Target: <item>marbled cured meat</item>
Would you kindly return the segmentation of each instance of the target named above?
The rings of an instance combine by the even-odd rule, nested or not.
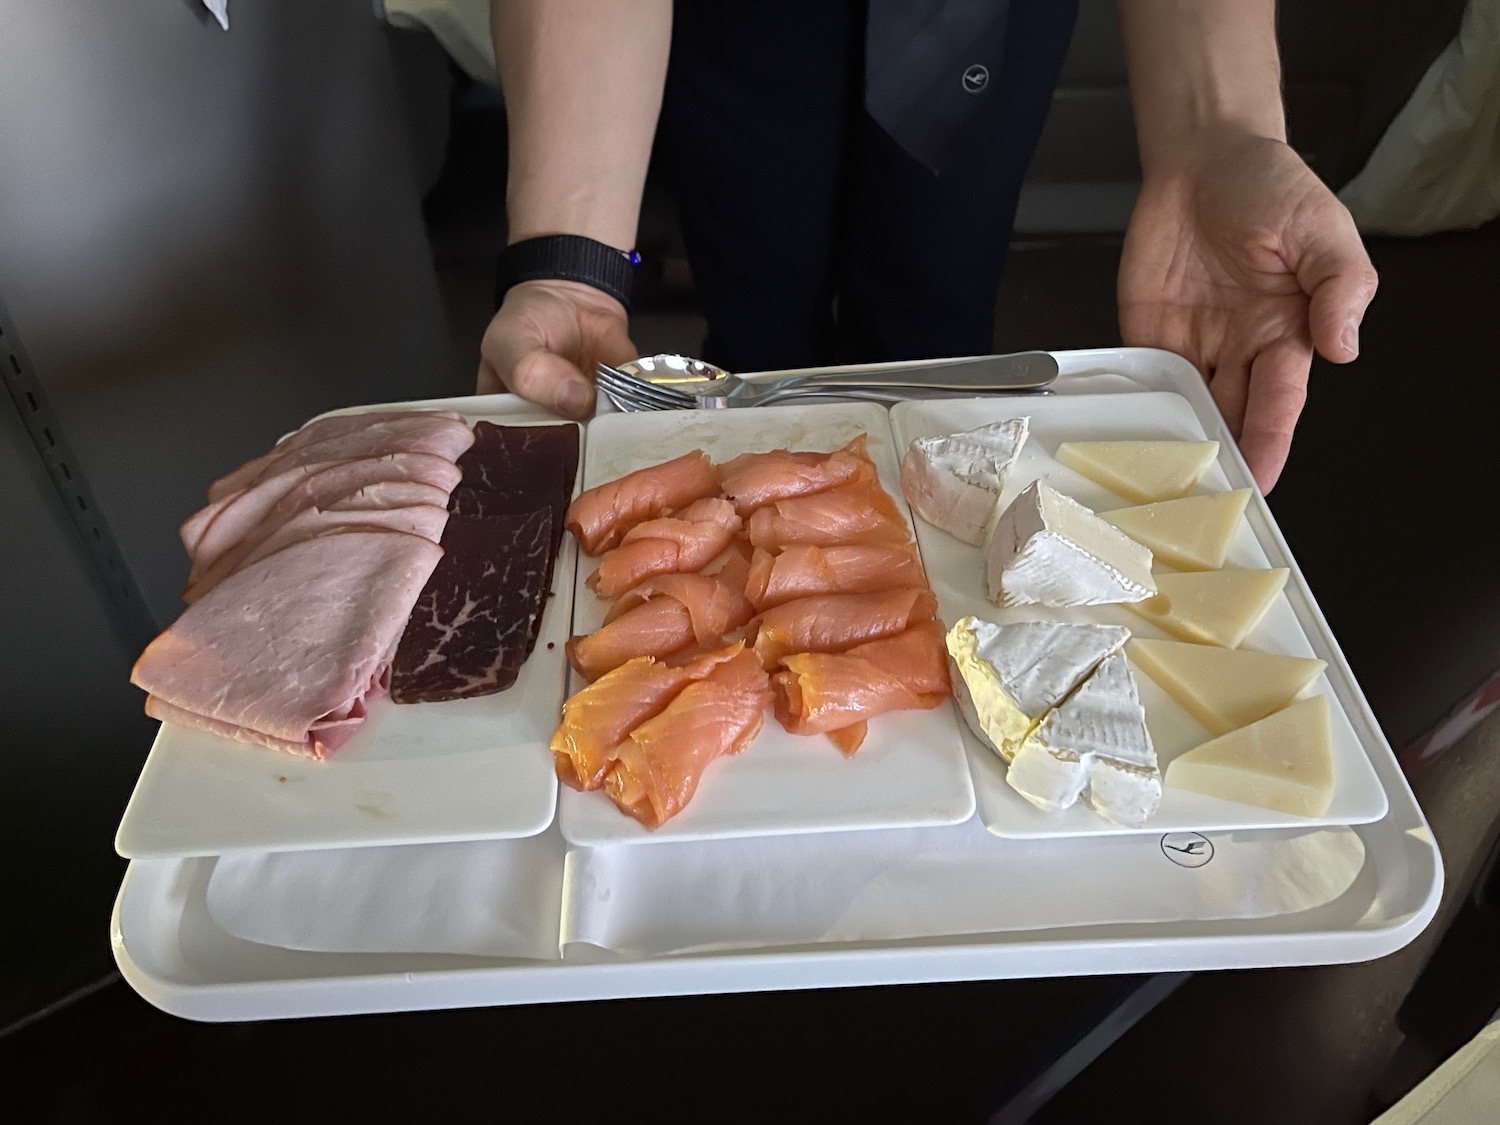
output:
[[[421,593],[398,645],[392,669],[391,694],[396,703],[435,702],[490,694],[511,687],[531,649],[552,583],[552,510],[549,505],[528,513],[479,517],[451,515],[442,537],[444,554]]]
[[[474,426],[475,442],[457,461],[464,478],[451,499],[450,509],[457,514],[479,516],[526,513],[546,503],[552,507],[553,552],[558,549],[578,470],[580,445],[577,425],[498,426],[482,420]]]

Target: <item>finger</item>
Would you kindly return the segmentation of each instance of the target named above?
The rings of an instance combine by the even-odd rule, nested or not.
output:
[[[1288,456],[1295,426],[1304,405],[1312,355],[1311,341],[1301,336],[1292,336],[1276,341],[1259,354],[1251,365],[1243,429],[1239,441],[1241,451],[1262,493],[1269,493],[1280,476]]]
[[[579,419],[588,417],[594,410],[595,396],[593,384],[571,362],[539,346],[518,359],[511,369],[509,385],[514,392],[524,398],[542,405],[563,416]]]
[[[1325,213],[1311,239],[1294,264],[1299,284],[1310,297],[1309,324],[1313,344],[1324,357],[1335,363],[1349,362],[1357,357],[1359,349],[1359,328],[1366,310],[1377,290],[1378,277],[1347,209],[1339,204],[1330,217]]]
[[[481,395],[499,393],[505,389],[493,368],[487,361],[481,359],[476,378],[475,395]]]
[[[1225,420],[1231,435],[1238,439],[1243,427],[1251,364],[1246,360],[1231,360],[1216,368],[1209,381],[1209,391]]]
[[[497,382],[514,393],[564,416],[584,417],[592,410],[594,398],[592,383],[572,364],[549,351],[544,338],[521,318],[509,317],[502,313],[490,325],[481,344],[481,381],[487,365]]]

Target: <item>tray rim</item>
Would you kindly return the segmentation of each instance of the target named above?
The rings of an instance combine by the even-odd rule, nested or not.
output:
[[[597,999],[968,980],[1351,963],[1386,956],[1413,941],[1437,912],[1445,874],[1436,841],[1361,691],[1352,700],[1340,696],[1352,723],[1366,727],[1388,751],[1374,763],[1389,799],[1387,815],[1379,821],[1356,827],[1383,888],[1383,857],[1404,852],[1404,910],[1378,926],[1313,928],[1304,932],[1162,936],[1158,927],[1142,926],[1140,936],[997,940],[995,935],[808,949],[727,952],[672,957],[454,968],[244,981],[188,981],[154,973],[137,956],[122,920],[129,896],[151,892],[152,868],[201,860],[130,861],[109,920],[111,947],[122,976],[148,1003],[184,1019],[217,1022]],[[1187,398],[1207,430],[1227,447],[1225,471],[1234,487],[1254,486],[1247,466],[1196,369],[1180,356],[1156,349],[1098,348],[1054,352],[1066,377],[1121,373],[1151,389],[1175,391]],[[1353,674],[1260,492],[1255,488],[1251,507],[1289,563],[1291,579],[1334,663],[1354,685]],[[512,395],[484,396],[499,414],[528,412]],[[460,401],[475,409],[474,397],[425,401],[429,407]],[[158,915],[170,905],[157,902],[144,905]]]

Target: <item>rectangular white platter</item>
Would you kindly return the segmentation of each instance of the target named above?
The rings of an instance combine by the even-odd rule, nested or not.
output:
[[[1117,925],[1101,915],[1076,926],[1005,931],[912,941],[821,943],[778,949],[733,949],[681,956],[603,958],[571,945],[559,961],[545,963],[453,955],[308,953],[238,940],[217,926],[205,907],[204,892],[215,859],[133,860],[110,919],[112,952],[125,980],[152,1005],[187,1019],[233,1021],[614,998],[1096,974],[1165,972],[1357,962],[1385,956],[1408,945],[1430,922],[1441,900],[1444,876],[1440,853],[1415,799],[1316,603],[1293,562],[1287,596],[1319,655],[1330,663],[1330,682],[1371,756],[1391,806],[1385,818],[1354,828],[1365,849],[1365,866],[1346,895],[1317,909],[1256,919]],[[1173,390],[1185,396],[1210,437],[1231,441],[1199,374],[1180,357],[1147,348],[1056,352],[1063,371],[1059,391]],[[1263,504],[1256,503],[1247,515],[1271,556],[1291,558]],[[1231,446],[1220,462],[1233,486],[1249,486],[1250,473]],[[1070,844],[1112,850],[1119,840],[1093,836]],[[553,862],[559,880],[568,862],[560,841]],[[1054,888],[1058,896],[1078,895],[1079,886],[1063,881]],[[462,399],[426,404],[440,409],[474,402]]]
[[[892,426],[902,451],[912,439],[966,430],[1002,419],[1029,416],[1029,435],[1000,500],[1005,505],[1038,478],[1098,512],[1132,504],[1056,461],[1058,444],[1072,440],[1205,440],[1205,429],[1187,399],[1165,391],[1128,394],[1072,395],[909,401],[892,408]],[[1007,785],[1004,763],[965,727],[964,733],[981,816],[991,833],[1011,837],[1055,837],[1091,834],[1202,832],[1359,824],[1385,816],[1388,798],[1326,672],[1309,690],[1329,697],[1337,783],[1333,803],[1322,817],[1306,818],[1165,786],[1159,810],[1141,828],[1130,828],[1109,822],[1081,803],[1059,813],[1037,809]],[[1167,637],[1163,631],[1120,606],[1000,609],[986,598],[983,550],[964,543],[919,519],[916,533],[943,620],[950,624],[967,614],[1002,623],[1044,619],[1123,625],[1140,637]],[[1150,732],[1162,765],[1213,736],[1147,675],[1134,668]],[[1278,654],[1313,657],[1315,652],[1286,595],[1281,595],[1241,647]],[[1229,551],[1226,567],[1251,568],[1289,565],[1278,542],[1259,542],[1248,521],[1243,521]],[[1211,464],[1195,493],[1219,492],[1231,487],[1221,463]],[[1258,491],[1251,502],[1269,519]]]
[[[933,710],[882,715],[870,722],[867,739],[854,756],[845,759],[825,737],[787,734],[768,712],[761,734],[742,753],[713,762],[687,808],[653,832],[619,810],[602,791],[580,792],[563,786],[558,802],[562,835],[576,847],[961,823],[973,814],[975,802],[956,710],[947,704]],[[878,404],[857,403],[715,411],[601,415],[590,424],[584,474],[587,488],[700,448],[718,463],[745,452],[778,449],[831,451],[864,433],[882,485],[911,520],[900,491],[887,410]],[[574,610],[574,633],[586,634],[600,627],[607,605],[582,582],[597,564],[587,559],[580,564]],[[570,674],[570,690],[583,688],[582,678]]]
[[[252,851],[282,851],[528,836],[546,830],[555,813],[557,784],[548,746],[563,696],[571,595],[576,568],[576,541],[564,535],[536,648],[510,690],[467,700],[397,706],[387,696],[371,704],[368,719],[346,745],[321,762],[163,723],[118,829],[115,850],[126,858],[170,858]],[[343,413],[412,406],[459,410],[469,422],[569,425],[551,416],[517,411],[512,396],[490,396],[365,408]]]

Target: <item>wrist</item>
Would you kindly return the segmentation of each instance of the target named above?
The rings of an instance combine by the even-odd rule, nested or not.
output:
[[[635,250],[626,251],[587,237],[571,234],[554,234],[512,241],[502,253],[497,264],[496,304],[502,303],[507,292],[516,285],[539,281],[567,282],[596,291],[609,298],[626,314],[630,311],[635,269],[640,259]]]
[[[511,294],[522,296],[529,293],[545,294],[550,297],[563,299],[574,305],[617,318],[623,322],[628,321],[628,311],[620,302],[606,293],[588,284],[560,279],[536,279],[518,283],[511,287]]]
[[[1192,180],[1226,156],[1261,146],[1286,147],[1284,134],[1245,123],[1222,120],[1201,125],[1184,132],[1169,142],[1156,145],[1149,153],[1143,149],[1141,159],[1143,184],[1158,184],[1166,182]]]

